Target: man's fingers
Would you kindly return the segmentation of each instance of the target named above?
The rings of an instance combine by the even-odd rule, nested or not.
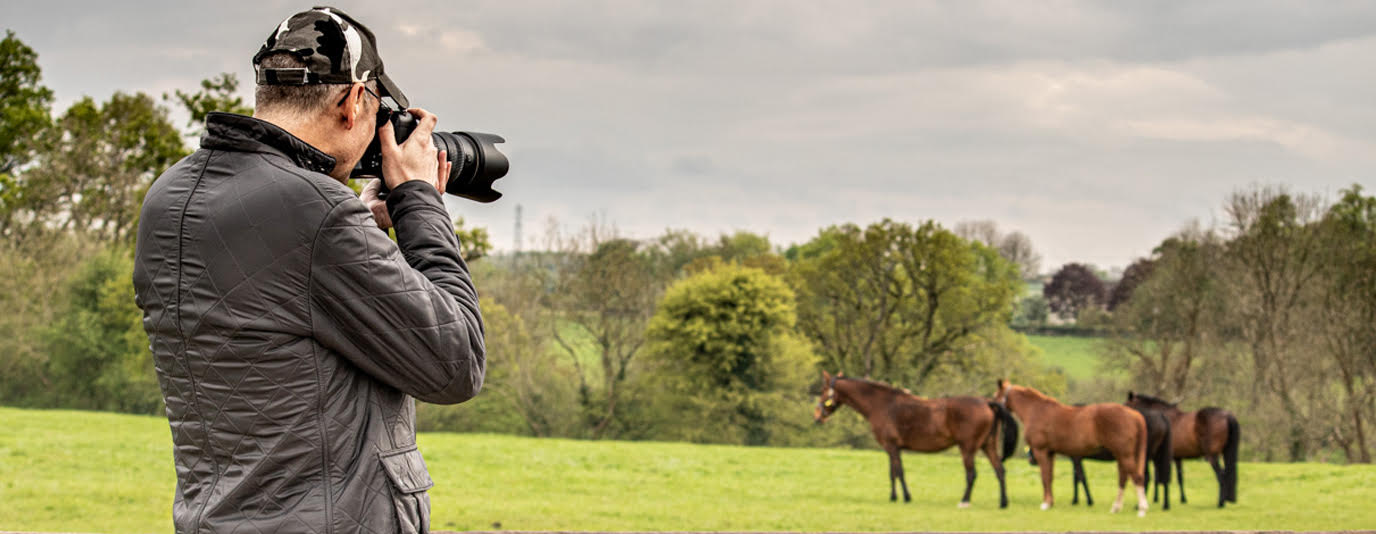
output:
[[[365,204],[372,200],[377,200],[381,189],[382,180],[378,179],[374,179],[366,182],[360,194],[360,198]]]
[[[413,133],[412,138],[420,134],[424,140],[429,141],[432,133],[437,123],[437,117],[433,114],[421,108],[411,108],[407,110],[419,120],[419,124]]]
[[[397,152],[397,146],[394,129],[390,122],[386,122],[379,126],[378,133],[378,137],[381,150],[384,154],[393,154]]]
[[[445,192],[452,168],[452,164],[447,158],[447,151],[442,150],[438,152],[439,165],[438,163],[437,189],[442,194]]]

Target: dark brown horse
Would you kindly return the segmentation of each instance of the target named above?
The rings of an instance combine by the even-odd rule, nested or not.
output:
[[[977,397],[948,397],[933,399],[922,398],[904,390],[871,381],[833,376],[822,372],[824,388],[814,414],[815,421],[821,423],[842,405],[851,407],[867,419],[878,443],[888,454],[890,462],[891,501],[897,501],[895,480],[902,484],[904,502],[911,500],[902,468],[901,450],[929,453],[943,451],[954,445],[959,447],[966,474],[966,487],[958,507],[968,507],[976,474],[973,455],[982,448],[995,471],[1000,487],[1000,509],[1008,505],[1002,461],[1013,453],[1017,443],[1017,426],[1011,415],[999,405]],[[996,437],[1003,430],[1003,456],[998,455]]]
[[[1042,510],[1049,509],[1053,504],[1052,486],[1055,454],[1084,458],[1105,448],[1117,460],[1120,490],[1111,511],[1116,514],[1121,508],[1126,481],[1131,478],[1137,490],[1139,516],[1144,516],[1148,506],[1144,483],[1144,466],[1146,462],[1147,432],[1144,417],[1135,410],[1119,404],[1103,403],[1078,407],[1068,406],[1031,388],[1014,385],[1001,378],[995,400],[1002,403],[1022,421],[1027,442],[1041,470],[1044,493]]]
[[[1169,487],[1171,476],[1172,449],[1171,426],[1169,419],[1159,411],[1139,411],[1146,421],[1148,438],[1147,453],[1148,462],[1144,465],[1144,482],[1153,488],[1153,502],[1159,502],[1163,487],[1166,499],[1163,505],[1164,510],[1170,510]],[[1101,449],[1094,454],[1084,457],[1071,457],[1074,476],[1072,505],[1079,504],[1079,488],[1083,487],[1087,505],[1093,506],[1093,501],[1083,469],[1083,460],[1117,461],[1107,449]],[[1028,454],[1032,465],[1038,465],[1029,448]],[[1152,477],[1153,468],[1156,473],[1156,479]]]
[[[1177,405],[1155,397],[1129,392],[1127,405],[1145,411],[1159,411],[1171,421],[1172,431],[1172,446],[1179,486],[1181,504],[1186,502],[1181,459],[1204,457],[1213,468],[1219,485],[1218,507],[1224,507],[1227,501],[1236,503],[1238,450],[1240,438],[1240,428],[1235,416],[1223,408],[1209,407],[1190,412],[1181,411]],[[1218,462],[1221,454],[1223,465]]]

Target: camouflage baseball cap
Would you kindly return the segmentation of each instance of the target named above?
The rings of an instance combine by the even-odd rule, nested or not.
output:
[[[385,73],[382,61],[377,52],[373,33],[350,16],[333,7],[316,7],[310,10],[298,13],[283,21],[268,37],[265,43],[254,57],[257,85],[347,84],[375,80],[379,81],[380,96],[392,98],[401,110],[410,107],[407,99]],[[260,65],[261,60],[269,55],[282,52],[294,54],[305,63],[305,68],[265,68]]]

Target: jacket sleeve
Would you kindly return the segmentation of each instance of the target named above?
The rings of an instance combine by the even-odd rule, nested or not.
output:
[[[317,340],[375,378],[418,399],[437,404],[455,404],[472,398],[481,388],[485,370],[485,345],[478,297],[458,248],[459,244],[438,191],[421,182],[409,182],[394,189],[386,200],[398,240],[395,244],[376,225],[364,203],[354,200],[343,201],[331,210],[315,237],[311,265],[311,329]]]

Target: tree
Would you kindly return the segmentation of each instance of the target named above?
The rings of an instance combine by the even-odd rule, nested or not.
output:
[[[484,227],[466,227],[463,217],[458,217],[454,221],[455,234],[459,241],[461,249],[461,256],[466,262],[471,262],[487,255],[491,249],[490,235]]]
[[[1298,355],[1308,329],[1304,325],[1305,294],[1320,272],[1319,235],[1314,225],[1321,213],[1319,200],[1312,197],[1296,197],[1279,188],[1260,188],[1233,194],[1225,206],[1232,238],[1228,243],[1226,259],[1231,275],[1224,279],[1229,282],[1239,322],[1241,341],[1249,347],[1255,373],[1253,403],[1262,403],[1262,392],[1275,396],[1286,420],[1278,423],[1287,426],[1289,457],[1294,461],[1304,460],[1310,436],[1305,422],[1309,417],[1299,399],[1300,393],[1315,391],[1300,384],[1311,377],[1305,374],[1310,359]]]
[[[1132,267],[1151,266],[1135,270],[1142,278],[1127,300],[1121,303],[1113,316],[1114,336],[1110,338],[1108,355],[1110,362],[1131,372],[1133,385],[1138,390],[1175,398],[1199,394],[1198,375],[1205,359],[1222,351],[1221,323],[1226,313],[1225,295],[1222,287],[1224,274],[1220,270],[1224,246],[1214,233],[1190,227],[1156,247],[1153,259],[1139,260]],[[1228,365],[1227,361],[1215,357],[1214,365]],[[1129,280],[1130,267],[1123,280]]]
[[[1046,299],[1050,310],[1063,319],[1071,319],[1077,317],[1086,308],[1102,306],[1105,301],[1106,290],[1102,281],[1090,266],[1078,263],[1071,263],[1065,265],[1053,275],[1052,279],[1043,289],[1043,295]]]
[[[121,247],[114,247],[88,260],[64,290],[58,304],[62,310],[45,334],[49,372],[53,379],[58,405],[72,408],[106,410],[147,414],[157,413],[162,401],[147,337],[142,324],[142,313],[135,304],[132,277],[133,263],[131,250]]]
[[[1018,231],[1007,234],[1002,233],[995,222],[988,220],[979,220],[975,221],[962,221],[956,224],[953,231],[957,236],[970,241],[976,241],[997,249],[1004,258],[1018,266],[1023,280],[1030,280],[1037,277],[1040,269],[1041,256],[1036,252],[1029,237]]]
[[[1376,416],[1376,345],[1376,282],[1376,197],[1363,196],[1361,187],[1355,185],[1343,192],[1342,198],[1328,209],[1321,226],[1323,248],[1317,293],[1319,322],[1318,327],[1325,350],[1333,362],[1341,394],[1336,396],[1345,414],[1333,429],[1333,440],[1343,448],[1349,461],[1367,463],[1372,461],[1368,433],[1368,421]]]
[[[649,353],[667,390],[681,397],[673,400],[686,408],[670,411],[677,427],[672,433],[698,441],[722,441],[757,445],[770,444],[778,405],[783,401],[804,402],[806,377],[811,374],[814,362],[805,344],[794,332],[795,316],[793,294],[781,280],[758,269],[724,264],[717,269],[693,275],[672,285],[664,294],[648,330]]]
[[[798,297],[799,328],[817,345],[826,367],[890,382],[918,386],[939,366],[961,362],[960,350],[979,329],[997,324],[1006,329],[1014,297],[1022,287],[1016,267],[982,244],[968,242],[929,221],[917,227],[886,220],[863,229],[853,224],[828,228],[810,242],[790,251],[795,257],[788,278]]]
[[[617,237],[614,230],[593,223],[577,236],[560,240],[558,253],[550,258],[555,264],[548,267],[553,279],[549,282],[548,307],[558,317],[550,323],[552,338],[567,354],[578,381],[579,400],[587,419],[590,437],[599,438],[606,434],[617,418],[618,411],[629,392],[625,386],[632,371],[632,363],[643,347],[645,330],[663,285],[656,272],[652,257],[635,241]]]
[[[52,91],[40,84],[41,70],[37,63],[37,54],[15,36],[15,32],[7,30],[5,39],[0,42],[0,235],[10,235],[9,229],[14,224],[13,219],[27,204],[23,189],[14,174],[32,159],[35,146],[33,140],[41,137],[51,122],[49,109],[53,98]]]
[[[1149,279],[1155,266],[1154,261],[1148,258],[1139,258],[1125,269],[1122,276],[1109,293],[1107,304],[1107,310],[1112,311],[1129,301],[1136,288]]]
[[[41,84],[41,69],[37,63],[37,53],[17,38],[15,32],[7,30],[5,39],[0,42],[0,175],[8,174],[27,161],[32,149],[30,141],[50,124],[49,107],[53,99],[52,91]]]
[[[143,196],[155,177],[186,154],[180,136],[167,118],[167,112],[145,94],[115,93],[108,102],[98,104],[89,97],[80,100],[65,112],[40,140],[35,165],[18,176],[14,183],[21,201],[15,205],[6,231],[12,238],[22,239],[47,232],[76,232],[103,241],[129,242],[132,238]]]
[[[206,118],[210,112],[225,112],[243,115],[252,115],[253,111],[252,107],[245,105],[242,98],[236,94],[239,83],[234,73],[222,73],[213,78],[201,80],[201,89],[194,93],[184,92],[178,89],[170,96],[164,92],[163,101],[175,101],[183,106],[190,115],[187,126],[193,136],[198,136],[203,133]]]

